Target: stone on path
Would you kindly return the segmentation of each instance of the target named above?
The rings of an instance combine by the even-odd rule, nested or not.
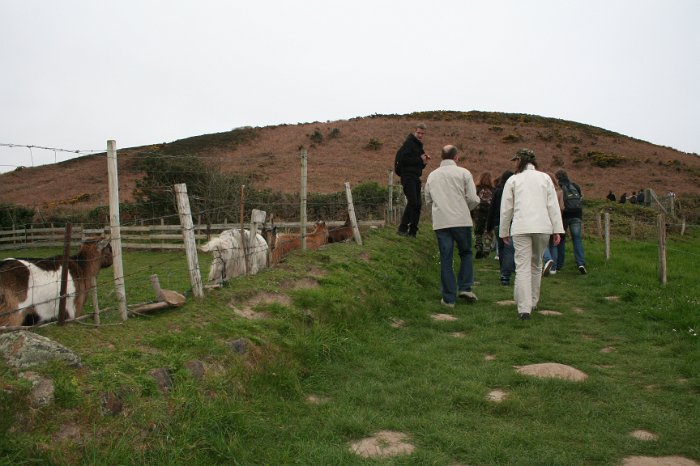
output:
[[[518,373],[525,375],[528,375],[540,378],[555,378],[578,382],[585,380],[588,376],[583,372],[570,366],[565,365],[558,363],[542,363],[516,367]]]
[[[330,401],[330,397],[311,394],[312,395],[308,395],[306,399],[309,404],[318,405],[327,403]]]
[[[599,351],[602,353],[610,353],[615,351],[615,348],[611,346],[608,346],[603,348]]]
[[[487,354],[484,357],[485,360],[487,361],[491,361],[496,360],[496,356],[495,355]]]
[[[505,392],[501,390],[497,389],[489,392],[488,396],[487,394],[487,399],[494,402],[500,402],[504,400],[508,396],[506,392]]]
[[[404,455],[409,455],[414,451],[415,446],[404,441],[409,437],[405,434],[399,432],[385,431],[376,432],[373,436],[358,441],[351,444],[350,451],[364,458],[380,458]]]
[[[449,314],[439,313],[437,314],[432,314],[431,317],[433,320],[440,321],[454,321],[458,320],[458,318]]]
[[[553,316],[559,316],[563,315],[561,312],[552,310],[541,310],[537,312],[542,315]]]
[[[497,301],[496,304],[504,306],[509,305],[514,305],[517,303],[513,300],[504,300],[500,301]]]
[[[394,328],[401,328],[405,326],[405,322],[404,320],[392,317],[391,319],[390,317],[390,326]]]
[[[700,466],[700,464],[690,459],[678,456],[655,457],[639,456],[625,457],[622,464],[624,466]]]
[[[632,432],[631,431],[630,435],[635,438],[639,440],[646,441],[652,441],[657,439],[658,437],[657,435],[647,431],[643,430],[636,430]]]

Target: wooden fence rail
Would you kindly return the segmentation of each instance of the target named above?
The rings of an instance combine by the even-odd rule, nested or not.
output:
[[[182,238],[181,225],[147,225],[145,226],[121,226],[122,248],[136,250],[185,250]],[[11,230],[0,230],[0,250],[22,249],[36,247],[62,247],[64,243],[65,228],[50,228],[26,228]],[[236,227],[235,224],[194,225],[196,243],[201,244],[224,231]],[[79,224],[72,227],[71,243],[74,247],[86,238],[109,233],[108,225],[103,229],[85,228]],[[298,231],[300,227],[300,222],[274,222],[279,231]],[[383,220],[358,221],[360,227],[383,227],[385,223]],[[329,228],[344,225],[344,221],[326,221]]]

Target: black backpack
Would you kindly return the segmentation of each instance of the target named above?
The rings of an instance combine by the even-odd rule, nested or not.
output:
[[[567,183],[562,186],[564,205],[565,210],[578,210],[582,208],[581,195],[580,189],[572,183]]]

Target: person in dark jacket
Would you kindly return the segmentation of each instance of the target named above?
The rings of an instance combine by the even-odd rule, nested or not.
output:
[[[400,176],[403,189],[407,202],[398,230],[398,235],[415,237],[418,231],[421,209],[421,174],[430,157],[424,150],[422,141],[427,126],[423,124],[418,124],[414,132],[408,136],[396,154],[394,165],[395,173]]]
[[[609,201],[614,202],[616,202],[616,197],[614,193],[610,190],[607,196],[606,197]]]
[[[486,227],[487,231],[495,233],[498,243],[500,274],[500,280],[502,285],[507,286],[510,284],[510,279],[515,270],[514,255],[514,249],[512,243],[505,245],[503,239],[498,235],[499,229],[501,200],[505,183],[514,173],[506,169],[500,177],[498,182],[494,190],[492,200],[489,209]]]

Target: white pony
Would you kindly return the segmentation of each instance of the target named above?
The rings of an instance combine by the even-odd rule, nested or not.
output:
[[[217,237],[211,240],[199,249],[204,252],[212,252],[214,256],[208,278],[209,282],[222,282],[241,275],[247,274],[255,274],[268,266],[268,244],[261,235],[256,233],[255,238],[251,242],[251,236],[249,230],[244,230],[248,256],[247,266],[244,248],[241,239],[241,229],[231,229],[223,232]]]

